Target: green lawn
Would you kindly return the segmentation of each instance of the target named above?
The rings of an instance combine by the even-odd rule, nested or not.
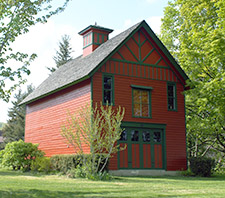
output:
[[[103,182],[105,181],[91,181],[84,179],[70,179],[63,176],[51,175],[38,175],[27,173],[14,172],[9,170],[1,169],[0,172],[0,198],[42,198],[40,197],[49,198],[47,197],[56,198],[83,197],[151,197],[209,197],[209,198],[216,197],[225,197],[225,176],[220,176],[208,178],[190,177],[175,176],[167,177],[116,177],[111,181]]]

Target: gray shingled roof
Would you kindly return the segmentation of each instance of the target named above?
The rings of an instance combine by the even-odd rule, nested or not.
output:
[[[21,104],[29,103],[36,100],[44,97],[50,94],[69,86],[79,80],[84,78],[88,78],[90,73],[106,59],[132,32],[136,30],[143,21],[138,23],[130,28],[102,44],[94,51],[91,54],[84,57],[80,56],[79,57],[68,62],[64,65],[59,68],[44,81],[29,95],[23,100]]]

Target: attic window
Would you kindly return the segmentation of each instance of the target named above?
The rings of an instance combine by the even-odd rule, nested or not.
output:
[[[113,76],[109,75],[104,75],[103,78],[103,104],[106,105],[106,104],[113,105],[114,103],[114,90],[113,85],[114,83]]]

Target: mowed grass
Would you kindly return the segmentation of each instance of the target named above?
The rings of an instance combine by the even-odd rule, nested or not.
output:
[[[64,176],[50,175],[40,175],[29,173],[23,173],[2,169],[0,171],[0,198],[49,198],[47,197],[56,198],[85,197],[152,197],[198,197],[196,198],[207,197],[211,198],[214,197],[225,197],[225,176],[220,176],[208,178],[175,176],[167,177],[114,177],[114,179],[110,181],[92,181],[85,179],[69,179]]]

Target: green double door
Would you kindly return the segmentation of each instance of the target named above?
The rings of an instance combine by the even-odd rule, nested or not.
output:
[[[120,169],[124,168],[131,169],[163,169],[164,159],[164,146],[163,148],[164,140],[163,129],[151,129],[131,128],[126,128],[126,129],[121,135],[121,139],[117,142],[119,143],[121,147],[126,148],[118,153],[118,168]]]

